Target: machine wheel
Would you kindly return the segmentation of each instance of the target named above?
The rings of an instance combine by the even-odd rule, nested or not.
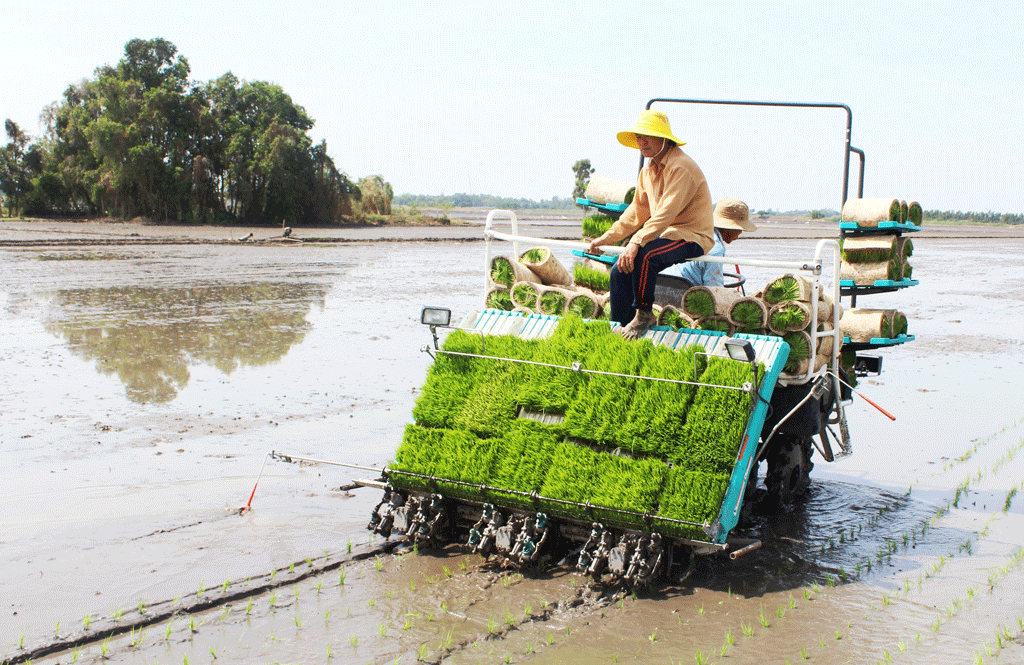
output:
[[[810,484],[809,474],[813,467],[811,460],[812,448],[812,441],[810,437],[778,435],[778,443],[773,448],[768,457],[768,469],[765,481],[769,499],[783,504],[791,503],[805,494]]]

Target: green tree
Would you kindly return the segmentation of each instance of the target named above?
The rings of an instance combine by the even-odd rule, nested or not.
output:
[[[572,195],[574,199],[585,197],[585,192],[591,176],[596,170],[591,167],[591,163],[589,159],[583,159],[577,161],[573,166],[573,171],[575,175],[575,184]]]
[[[31,139],[14,121],[7,119],[5,123],[5,131],[9,141],[0,151],[0,188],[8,202],[8,215],[13,217],[16,211],[20,212],[22,198],[31,188],[26,161],[26,151]]]

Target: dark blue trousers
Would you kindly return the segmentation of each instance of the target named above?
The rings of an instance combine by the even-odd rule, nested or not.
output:
[[[610,298],[611,308],[610,319],[625,326],[634,318],[637,309],[651,312],[658,273],[665,268],[704,255],[704,250],[699,244],[680,240],[659,239],[651,241],[639,249],[634,261],[633,271],[625,275],[618,270],[618,261],[610,270]]]

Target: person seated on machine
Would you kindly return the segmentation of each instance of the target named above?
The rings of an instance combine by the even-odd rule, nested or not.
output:
[[[660,305],[669,304],[678,306],[684,292],[694,286],[724,286],[723,264],[697,260],[673,265],[659,272],[655,294],[655,303]],[[758,227],[750,221],[748,206],[740,200],[727,197],[718,201],[713,211],[714,235],[714,246],[705,256],[725,257],[725,246],[739,237],[743,231],[755,231]]]

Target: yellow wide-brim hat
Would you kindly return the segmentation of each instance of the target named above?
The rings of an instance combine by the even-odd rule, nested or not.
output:
[[[713,224],[716,228],[733,229],[750,232],[756,230],[757,226],[750,221],[748,206],[743,202],[735,198],[727,197],[718,201],[713,211]]]
[[[644,110],[640,115],[634,126],[617,134],[618,141],[623,145],[631,148],[638,149],[636,134],[667,139],[673,141],[678,147],[686,143],[673,135],[667,116],[662,111]]]

